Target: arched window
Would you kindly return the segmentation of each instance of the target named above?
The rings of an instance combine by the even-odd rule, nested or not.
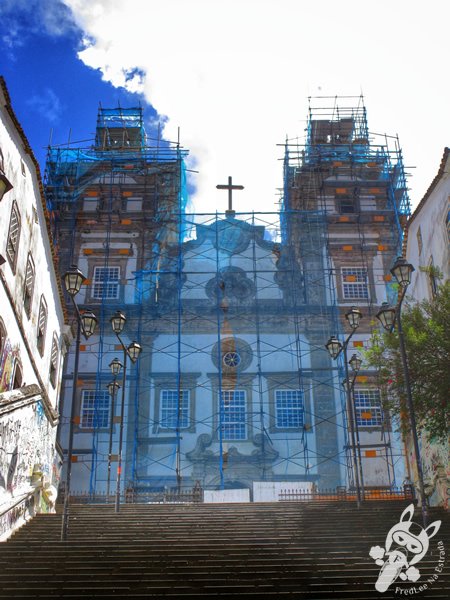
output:
[[[56,387],[58,367],[59,350],[59,346],[58,341],[56,334],[53,335],[51,354],[50,363],[50,370],[49,374],[51,383],[54,388]]]
[[[2,151],[0,147],[0,201],[1,201],[5,193],[12,189],[13,187],[11,183],[7,178],[4,171],[4,159]]]
[[[30,318],[32,303],[34,287],[35,279],[35,269],[33,260],[30,253],[28,257],[25,276],[24,287],[24,297],[23,301],[24,309],[26,313],[28,318]]]
[[[39,311],[37,331],[37,347],[39,352],[41,356],[43,356],[45,347],[45,342],[47,323],[47,305],[44,296],[41,296],[40,306]]]
[[[23,377],[22,370],[22,366],[19,360],[17,359],[15,360],[14,369],[14,373],[13,380],[12,389],[17,389],[21,387],[22,385]]]
[[[6,329],[4,325],[3,321],[0,317],[0,364],[6,338]]]
[[[21,224],[20,215],[18,210],[17,203],[14,201],[12,206],[10,220],[7,243],[6,253],[12,269],[14,273],[15,272],[17,260],[18,248],[20,236],[20,228]]]

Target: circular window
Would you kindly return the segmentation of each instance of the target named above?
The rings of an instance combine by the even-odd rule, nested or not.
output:
[[[231,351],[230,352],[226,352],[223,357],[223,364],[229,368],[233,368],[238,367],[241,361],[241,357],[240,356],[237,352]]]
[[[222,369],[224,374],[231,373],[242,372],[249,368],[253,359],[253,353],[249,344],[245,341],[236,337],[228,337],[221,340],[214,345],[211,352],[211,356],[213,363],[217,369]]]

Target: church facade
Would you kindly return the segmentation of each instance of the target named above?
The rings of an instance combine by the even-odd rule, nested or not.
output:
[[[304,325],[303,282],[298,265],[290,261],[285,248],[278,242],[271,241],[270,232],[256,215],[237,215],[231,210],[221,217],[212,217],[210,222],[195,225],[192,240],[168,248],[154,303],[155,317],[152,321],[152,333],[144,343],[151,347],[150,363],[146,370],[150,376],[149,413],[138,423],[139,432],[147,425],[147,439],[140,441],[147,464],[139,476],[154,486],[167,485],[173,476],[173,467],[179,480],[198,481],[206,488],[222,486],[251,487],[254,481],[320,481],[327,487],[336,487],[343,478],[340,462],[316,460],[319,454],[332,457],[339,455],[339,424],[333,394],[314,382],[314,366],[327,358],[322,348],[315,354],[311,350],[311,326]],[[179,277],[175,265],[180,265]]]
[[[100,321],[96,334],[80,347],[79,373],[74,373],[73,351],[66,368],[65,387],[68,398],[75,380],[77,421],[74,428],[73,488],[93,494],[112,489],[118,458],[118,440],[122,429],[124,439],[122,481],[126,489],[142,492],[201,485],[205,489],[250,488],[260,481],[292,486],[391,488],[403,479],[403,457],[394,422],[383,412],[374,374],[364,368],[364,352],[370,342],[376,311],[393,294],[388,271],[400,248],[402,221],[409,209],[399,151],[370,143],[364,109],[357,107],[348,114],[312,113],[304,146],[286,143],[284,197],[281,211],[271,214],[234,212],[196,216],[186,210],[185,151],[178,147],[150,148],[146,143],[140,109],[100,109],[95,145],[88,149],[55,150],[50,156],[46,187],[59,243],[62,269],[75,263],[87,277],[78,301],[82,309],[94,310]],[[121,387],[112,398],[106,389],[112,378],[109,367],[133,339],[140,342],[143,351],[135,364],[129,361],[126,379],[115,378]],[[363,361],[361,371],[352,374],[351,396],[343,390],[344,362],[354,354]],[[324,346],[332,335],[344,342],[352,333],[346,353],[332,360]],[[127,317],[120,345],[109,322],[118,310]],[[361,326],[351,333],[345,316],[353,306],[362,313]],[[68,447],[67,430],[62,432],[62,446]]]

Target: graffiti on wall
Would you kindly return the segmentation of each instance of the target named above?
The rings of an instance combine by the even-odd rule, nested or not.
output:
[[[438,442],[435,440],[429,440],[425,435],[421,435],[421,455],[423,467],[424,482],[432,505],[438,505],[443,506],[448,509],[449,504],[450,469],[449,462],[449,446],[448,442]]]
[[[54,478],[55,430],[46,419],[41,402],[37,402],[19,409],[0,418],[0,503],[12,495],[16,496],[29,489],[34,474],[45,483],[51,483]]]
[[[20,521],[34,515],[34,508],[35,500],[34,496],[26,498],[12,509],[0,516],[0,538],[15,528]]]
[[[13,347],[9,339],[6,339],[2,353],[0,357],[0,392],[12,390],[15,367],[16,362],[20,360],[19,352],[20,354],[19,346],[17,345]]]

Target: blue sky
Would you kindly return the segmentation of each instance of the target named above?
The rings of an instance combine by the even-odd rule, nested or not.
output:
[[[60,34],[42,27],[39,31],[32,28],[30,22],[33,12],[29,10],[6,12],[4,5],[0,10],[0,14],[7,30],[19,30],[13,39],[5,35],[0,39],[1,73],[5,78],[15,112],[25,132],[43,171],[48,143],[51,139],[53,144],[66,143],[70,137],[73,142],[80,140],[91,140],[94,136],[99,101],[104,106],[136,106],[142,104],[149,119],[157,114],[141,95],[130,93],[122,87],[118,88],[102,80],[101,72],[85,66],[77,56],[83,33],[69,22]]]
[[[105,0],[1,0],[0,7],[2,30],[0,37],[0,72],[5,76],[15,110],[41,164],[51,135],[54,144],[77,140],[93,138],[99,101],[104,107],[136,105],[141,100],[152,137],[160,120],[166,139],[177,139],[179,130],[182,144],[191,150],[190,168],[199,172],[190,179],[197,211],[225,210],[227,195],[216,190],[216,183],[225,183],[229,175],[246,189],[239,193],[237,210],[275,210],[282,182],[282,145],[286,137],[303,140],[308,108],[308,96],[364,95],[370,131],[399,136],[408,173],[413,205],[418,203],[437,172],[445,146],[450,145],[450,85],[446,65],[450,3],[446,0],[379,0],[372,2],[349,0],[312,2],[305,0]]]

